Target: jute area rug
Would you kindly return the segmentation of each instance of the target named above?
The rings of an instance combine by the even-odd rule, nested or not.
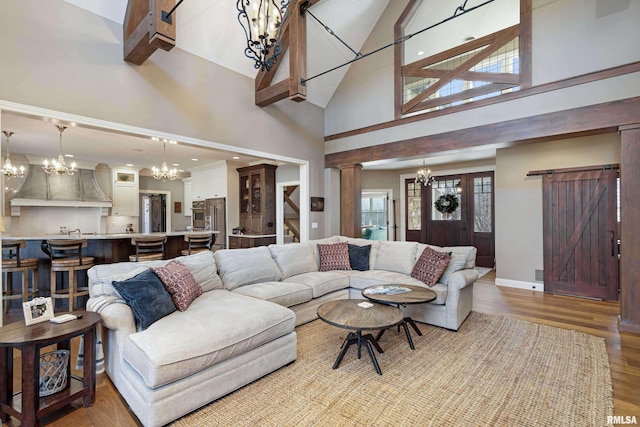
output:
[[[318,320],[297,328],[298,356],[295,362],[174,422],[174,426],[601,426],[613,412],[611,372],[603,339],[578,332],[473,312],[457,333],[419,323],[423,336],[412,333],[416,350],[410,349],[405,336],[394,329],[386,332],[380,342],[385,353],[376,355],[384,375],[376,375],[365,348],[359,361],[353,345],[337,370],[331,369],[347,332]]]

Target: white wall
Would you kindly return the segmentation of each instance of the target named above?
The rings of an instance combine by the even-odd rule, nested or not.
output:
[[[533,85],[540,84],[640,60],[638,44],[640,37],[640,2],[624,0],[534,0],[532,13]],[[563,110],[604,102],[613,99],[624,99],[640,95],[640,73],[629,75],[558,91],[480,108],[357,136],[332,141],[327,144],[327,152],[336,152],[507,120],[530,115]],[[330,135],[394,119],[393,76],[393,49],[389,48],[353,64],[325,111],[325,134]],[[392,1],[389,5],[363,48],[363,52],[371,51],[393,41],[393,26],[406,5],[406,1]]]
[[[3,3],[3,19],[0,28],[0,57],[4,58],[0,82],[0,99],[77,115],[133,126],[309,161],[311,194],[324,194],[323,165],[323,109],[308,103],[281,102],[265,108],[254,106],[254,81],[249,78],[176,48],[168,52],[158,50],[140,67],[123,61],[122,26],[60,0],[8,0]]]
[[[526,177],[528,171],[619,163],[620,159],[620,138],[617,133],[561,140],[525,145],[497,150],[496,160],[495,187],[496,266],[496,283],[517,286],[531,284],[535,278],[535,269],[543,269],[542,177]],[[537,290],[541,287],[538,282]]]

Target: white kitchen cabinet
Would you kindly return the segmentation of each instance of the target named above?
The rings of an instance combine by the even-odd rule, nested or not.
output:
[[[192,195],[192,178],[183,178],[184,198],[183,202],[184,204],[184,216],[191,217],[192,212],[191,211],[193,198]]]
[[[192,200],[204,200],[210,198],[227,197],[227,167],[225,163],[221,166],[195,169],[191,171],[191,192]]]
[[[137,170],[120,168],[112,168],[113,186],[113,199],[112,216],[139,216],[139,176]]]

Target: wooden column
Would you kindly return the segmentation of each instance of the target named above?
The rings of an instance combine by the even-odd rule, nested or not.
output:
[[[620,298],[620,330],[629,332],[640,333],[640,238],[640,201],[638,197],[640,190],[640,143],[640,123],[620,127],[621,139],[621,165],[620,169],[621,179],[621,227]]]
[[[341,180],[340,185],[341,201],[341,205],[340,209],[341,213],[340,224],[341,235],[349,237],[361,237],[361,173],[362,165],[360,164],[341,166]]]

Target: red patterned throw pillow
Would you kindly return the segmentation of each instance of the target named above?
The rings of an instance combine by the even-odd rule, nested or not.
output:
[[[443,252],[438,252],[428,247],[426,247],[417,261],[412,271],[411,276],[421,281],[430,287],[435,285],[446,269],[450,259],[450,254]]]
[[[185,311],[194,299],[202,294],[202,289],[197,283],[187,267],[175,261],[171,261],[163,267],[153,268],[153,272],[159,277],[165,288],[170,295],[173,302],[179,311]]]
[[[333,244],[317,244],[320,260],[319,271],[344,270],[351,270],[349,258],[348,245],[346,241]]]

